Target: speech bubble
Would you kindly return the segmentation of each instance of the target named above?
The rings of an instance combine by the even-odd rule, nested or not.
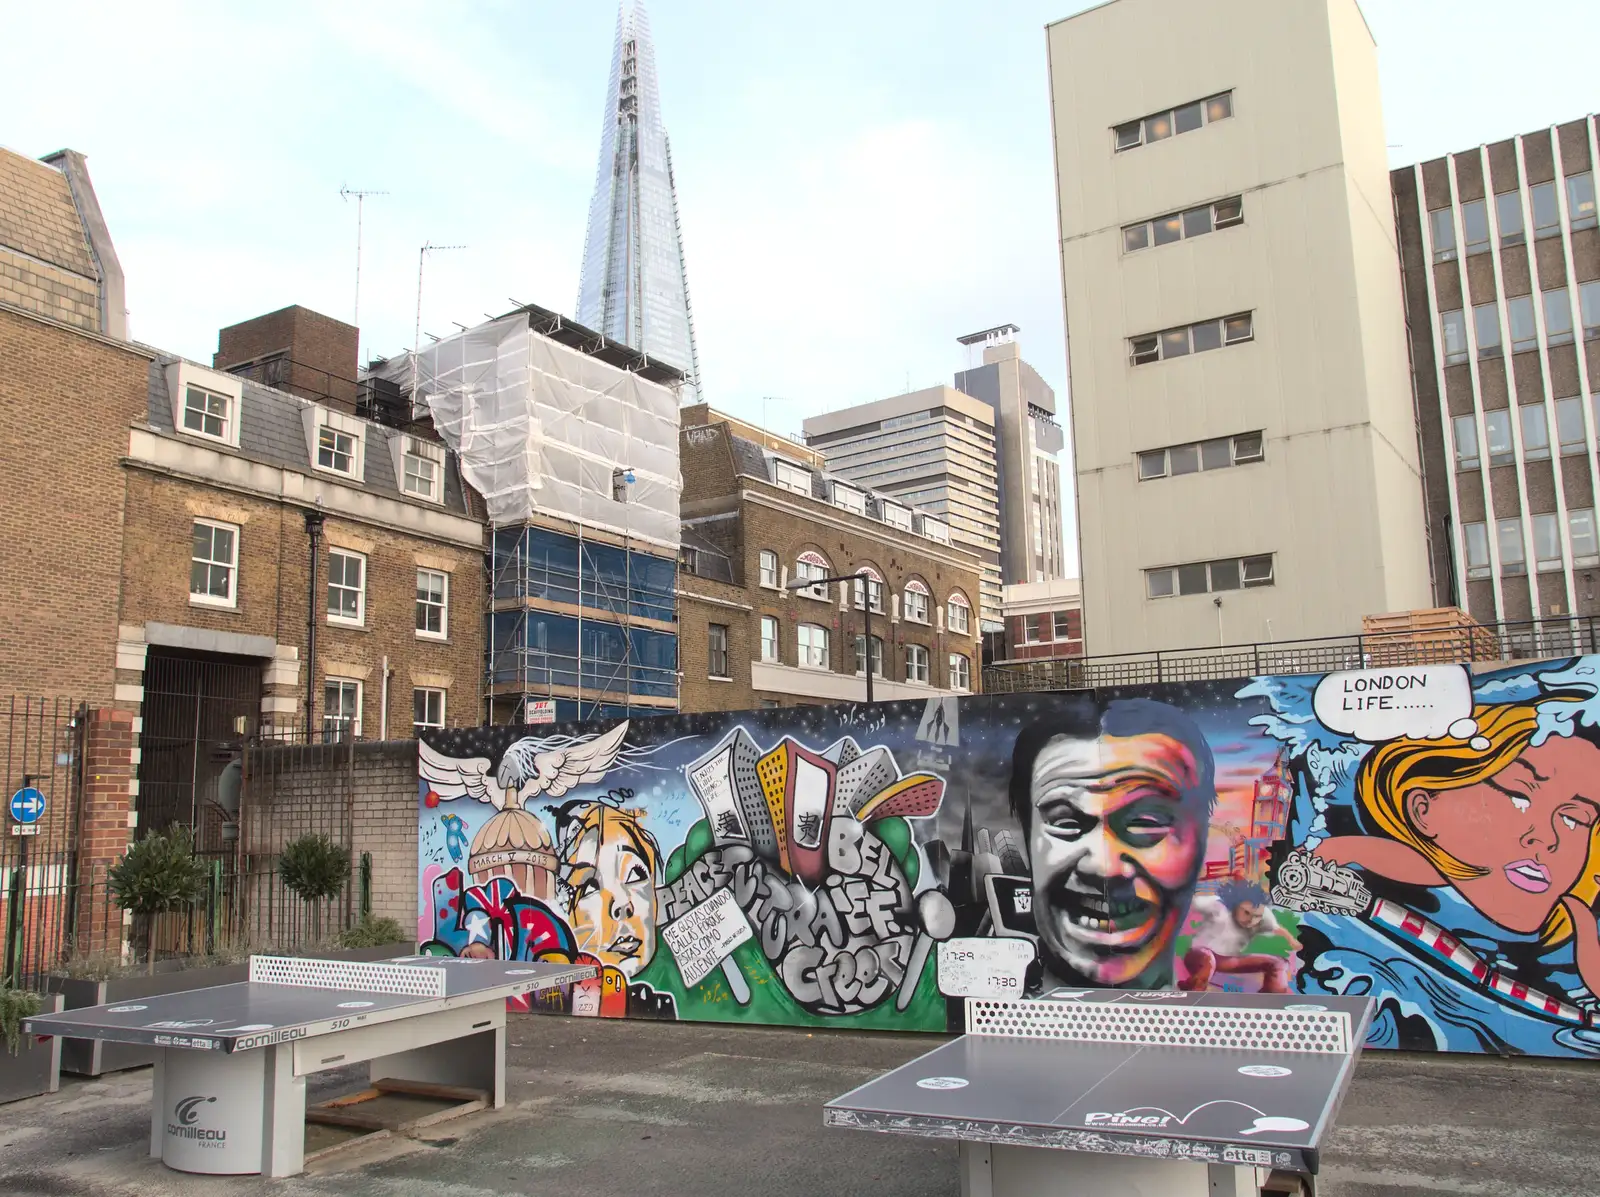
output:
[[[1240,1135],[1251,1135],[1272,1132],[1295,1132],[1309,1129],[1309,1123],[1296,1118],[1277,1116],[1263,1116],[1255,1119],[1252,1126],[1241,1131]]]
[[[1466,739],[1477,731],[1471,720],[1473,701],[1470,677],[1464,666],[1417,666],[1349,671],[1328,674],[1318,683],[1313,700],[1314,714],[1328,728],[1371,744],[1398,738],[1440,739],[1453,734]]]

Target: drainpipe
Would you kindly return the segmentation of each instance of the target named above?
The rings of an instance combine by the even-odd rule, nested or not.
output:
[[[317,616],[319,546],[325,517],[318,510],[306,510],[305,522],[308,539],[309,566],[307,632],[305,716],[305,734],[307,743],[312,743],[314,706]]]
[[[385,655],[382,659],[380,714],[380,740],[387,740],[389,689],[389,681],[390,675],[389,658]]]

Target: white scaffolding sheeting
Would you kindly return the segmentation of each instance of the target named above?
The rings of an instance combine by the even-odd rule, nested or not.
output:
[[[515,313],[445,339],[419,352],[416,362],[414,407],[425,407],[444,441],[458,454],[465,479],[484,496],[492,524],[515,524],[537,514],[569,520],[676,551],[680,540],[679,509],[678,397],[675,391],[534,333],[525,313]],[[391,359],[378,371],[404,387],[413,385],[412,364],[408,357]]]

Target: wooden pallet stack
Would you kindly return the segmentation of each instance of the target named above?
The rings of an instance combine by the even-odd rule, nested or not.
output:
[[[1363,618],[1363,647],[1367,665],[1373,667],[1496,661],[1502,656],[1497,636],[1459,608],[1443,607],[1367,616]]]

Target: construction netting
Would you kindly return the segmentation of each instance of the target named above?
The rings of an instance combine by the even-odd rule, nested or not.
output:
[[[673,389],[565,346],[532,331],[525,313],[515,313],[437,342],[415,355],[391,359],[376,371],[412,392],[414,407],[427,410],[444,441],[458,454],[464,478],[485,498],[491,523],[511,525],[537,514],[567,519],[673,550],[679,545],[678,397]]]

